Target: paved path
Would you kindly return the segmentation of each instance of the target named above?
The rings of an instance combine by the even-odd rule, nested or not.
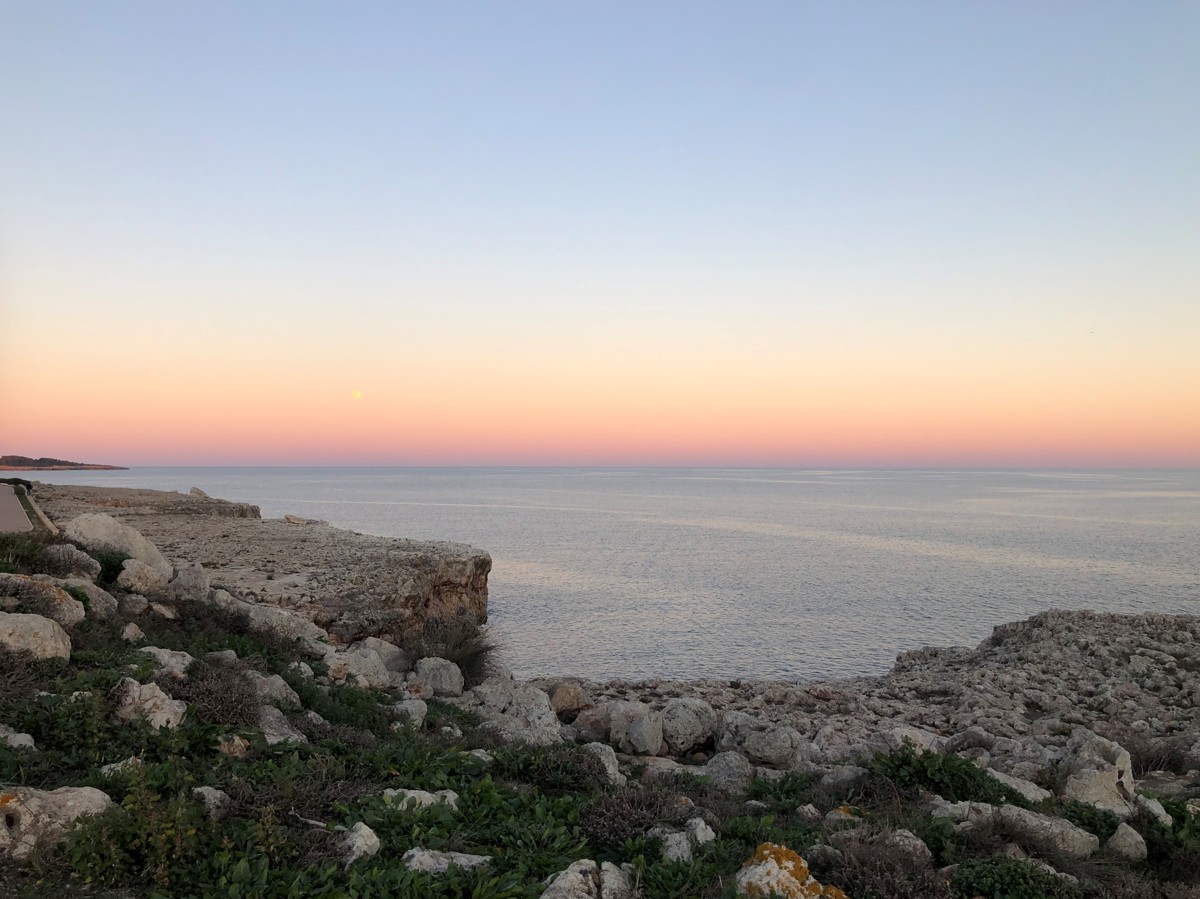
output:
[[[13,532],[31,530],[32,525],[12,486],[5,484],[0,484],[0,532]]]

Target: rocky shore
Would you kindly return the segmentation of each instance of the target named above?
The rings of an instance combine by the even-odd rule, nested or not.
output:
[[[467,546],[374,538],[302,519],[262,520],[256,507],[191,494],[37,485],[33,495],[66,538],[37,551],[42,569],[0,574],[0,649],[74,666],[125,654],[122,668],[85,672],[0,709],[0,742],[8,744],[8,772],[39,770],[24,753],[45,753],[86,692],[115,747],[130,728],[183,732],[203,718],[222,732],[195,753],[220,760],[212,772],[188,774],[191,808],[227,805],[252,775],[225,767],[231,758],[278,762],[286,746],[306,747],[304,759],[335,757],[353,801],[320,805],[324,821],[293,797],[292,813],[335,840],[314,857],[332,884],[395,855],[391,876],[406,895],[459,895],[465,876],[478,888],[489,870],[515,877],[486,895],[603,899],[709,896],[1159,896],[1200,897],[1200,617],[1052,611],[999,628],[977,647],[906,652],[883,677],[806,684],[724,681],[587,682],[573,677],[519,681],[494,665],[471,670],[412,642],[432,621],[484,622],[490,557]],[[136,754],[100,746],[69,785],[49,773],[1,792],[0,852],[22,860],[46,852],[89,816],[114,816],[105,778],[118,776],[127,806],[137,781],[129,766],[187,764],[158,758],[152,742]],[[496,789],[494,779],[511,784],[515,804],[540,795],[545,826],[566,827],[562,851],[513,849],[524,811],[492,833],[495,810],[472,805]],[[355,753],[384,753],[356,786],[344,766]],[[204,690],[207,682],[241,697],[247,707],[232,711]],[[264,636],[269,652],[237,636],[237,620]]]

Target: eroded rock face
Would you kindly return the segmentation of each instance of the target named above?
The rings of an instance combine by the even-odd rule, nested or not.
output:
[[[39,850],[57,844],[81,816],[101,814],[113,805],[112,800],[103,791],[89,787],[68,787],[47,791],[24,787],[0,792],[0,851],[17,861],[25,860]]]
[[[327,641],[330,635],[311,621],[284,608],[239,600],[225,590],[215,589],[209,594],[209,601],[219,608],[247,616],[255,628],[289,639],[304,639],[318,641]]]
[[[35,659],[58,658],[69,659],[71,654],[71,644],[69,636],[58,623],[48,618],[33,614],[0,612],[0,646],[12,652],[29,652]]]
[[[94,551],[120,552],[144,564],[158,572],[164,580],[171,576],[172,567],[156,546],[135,529],[104,513],[87,513],[70,520],[63,528],[63,533],[68,539]]]

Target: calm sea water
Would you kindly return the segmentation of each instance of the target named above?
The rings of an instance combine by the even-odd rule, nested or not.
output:
[[[765,677],[795,680],[885,672],[899,651],[927,645],[975,645],[993,626],[1051,608],[1200,614],[1200,471],[1023,472],[652,469],[145,468],[126,472],[43,472],[43,481],[182,490],[197,486],[214,496],[257,503],[266,517],[294,513],[372,534],[468,542],[492,552],[491,617],[511,667],[521,676],[568,673],[592,677]]]

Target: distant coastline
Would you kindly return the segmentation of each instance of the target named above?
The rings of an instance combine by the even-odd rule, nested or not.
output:
[[[17,455],[0,456],[0,471],[30,471],[49,470],[53,471],[70,470],[128,470],[128,467],[100,464],[82,463],[45,457],[37,458],[26,457]]]

